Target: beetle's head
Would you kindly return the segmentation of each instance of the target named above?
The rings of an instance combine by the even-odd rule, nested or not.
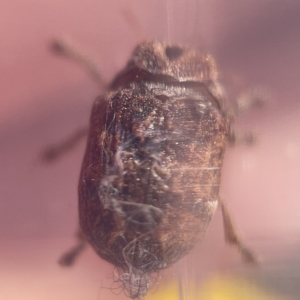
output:
[[[135,49],[125,69],[120,72],[113,81],[111,85],[111,89],[116,89],[132,82],[143,81],[152,81],[164,83],[189,83],[185,86],[197,86],[197,83],[203,84],[214,97],[217,102],[221,102],[223,92],[217,80],[217,71],[214,60],[211,55],[203,53],[192,47],[176,45],[170,45],[166,43],[157,41],[140,43]]]
[[[167,75],[173,77],[176,81],[183,82],[191,81],[194,82],[201,82],[206,84],[210,82],[214,82],[217,78],[217,73],[214,61],[210,54],[205,54],[192,47],[176,45],[171,45],[161,42],[156,41],[152,42],[144,42],[138,45],[134,51],[129,63],[129,65],[133,66],[146,71],[154,75]]]

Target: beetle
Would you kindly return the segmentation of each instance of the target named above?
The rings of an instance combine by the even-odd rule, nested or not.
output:
[[[242,111],[261,103],[261,97],[252,94],[242,103],[238,101],[230,110],[225,109],[215,61],[211,55],[203,53],[192,47],[177,45],[156,41],[140,43],[135,49],[125,68],[115,77],[107,88],[107,92],[95,100],[92,110],[86,150],[83,161],[78,187],[80,231],[78,235],[78,244],[62,257],[60,261],[61,265],[72,265],[75,259],[88,242],[99,256],[117,267],[119,271],[119,279],[123,284],[125,292],[131,299],[142,299],[148,291],[151,281],[151,274],[169,267],[186,255],[201,241],[218,204],[221,204],[226,241],[236,246],[245,260],[250,263],[257,264],[259,259],[244,245],[236,233],[225,205],[219,196],[219,191],[223,158],[227,144],[235,142],[235,136],[230,125]],[[51,160],[70,147],[85,134],[85,130],[57,147],[47,150],[46,158]],[[82,62],[70,47],[61,41],[55,41],[55,50]]]

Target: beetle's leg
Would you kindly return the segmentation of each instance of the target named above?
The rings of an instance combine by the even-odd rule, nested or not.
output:
[[[247,92],[243,94],[240,95],[233,106],[228,110],[227,115],[231,122],[232,122],[237,119],[240,115],[254,108],[261,108],[265,103],[269,97],[268,93],[266,90],[256,89],[252,89]]]
[[[235,121],[240,115],[246,112],[251,109],[257,108],[261,108],[265,103],[270,96],[266,90],[257,89],[253,89],[241,95],[240,95],[233,106],[227,112],[227,116],[231,123]],[[255,135],[251,132],[239,134],[232,130],[230,130],[228,137],[228,142],[232,145],[237,144],[241,144],[252,145],[255,141]]]
[[[58,38],[53,40],[50,46],[52,51],[67,58],[72,60],[76,63],[82,66],[87,72],[92,79],[102,88],[107,89],[107,82],[98,68],[96,63],[89,56],[82,52],[77,49],[80,47],[75,46],[72,42],[66,38]]]
[[[56,145],[52,146],[49,147],[44,150],[42,154],[42,160],[47,162],[51,162],[59,158],[60,156],[76,147],[81,140],[87,136],[88,132],[88,128],[81,128],[75,132],[70,136]]]
[[[81,252],[85,250],[87,246],[87,242],[84,236],[80,230],[79,229],[76,235],[77,239],[77,244],[67,252],[63,254],[61,258],[59,260],[59,264],[62,266],[66,266],[68,267],[73,265],[75,261],[81,253]]]
[[[257,265],[259,264],[259,260],[257,256],[241,241],[237,234],[234,226],[232,222],[231,217],[224,202],[220,199],[219,202],[221,206],[222,213],[223,219],[224,233],[226,242],[234,246],[236,246],[242,257],[244,261],[251,264]]]
[[[255,136],[252,132],[248,132],[240,134],[233,130],[230,130],[228,137],[228,143],[231,145],[243,144],[246,145],[251,145],[256,142]]]

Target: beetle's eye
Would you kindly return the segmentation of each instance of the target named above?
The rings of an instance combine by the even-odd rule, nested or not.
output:
[[[166,56],[170,59],[168,60],[174,60],[180,57],[183,53],[183,49],[179,47],[175,46],[168,46],[167,48],[166,46],[165,52]]]

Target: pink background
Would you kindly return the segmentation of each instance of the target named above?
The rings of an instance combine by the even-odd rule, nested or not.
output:
[[[239,120],[235,126],[240,132],[253,130],[259,141],[252,147],[239,146],[227,150],[223,173],[221,193],[226,200],[241,234],[250,246],[263,257],[264,264],[260,270],[252,271],[251,276],[271,285],[270,272],[278,278],[288,273],[290,280],[299,281],[300,211],[299,191],[300,187],[300,69],[300,1],[233,1],[229,0],[185,1],[181,0],[167,2],[159,0],[145,1],[97,0],[62,0],[40,1],[2,0],[0,4],[0,84],[1,88],[0,131],[0,242],[0,299],[64,299],[124,299],[124,295],[116,296],[100,286],[110,286],[113,267],[98,258],[90,248],[70,270],[60,268],[56,262],[62,252],[72,245],[77,223],[77,181],[85,143],[52,165],[40,164],[39,154],[45,147],[63,139],[79,127],[87,124],[93,99],[101,92],[80,68],[67,61],[54,56],[46,48],[51,38],[63,34],[69,36],[96,59],[107,78],[111,79],[125,64],[133,48],[141,39],[122,15],[122,10],[130,5],[148,39],[166,39],[172,42],[188,43],[209,51],[216,57],[229,98],[248,87],[263,86],[269,89],[272,95],[267,107],[260,111],[253,111]],[[223,242],[220,212],[213,219],[205,240],[186,260],[190,273],[199,278],[206,278],[207,272],[220,271],[250,272],[240,262],[238,254]],[[175,269],[162,273],[162,282],[169,276],[174,276]],[[289,294],[293,291],[282,284],[282,292]]]

